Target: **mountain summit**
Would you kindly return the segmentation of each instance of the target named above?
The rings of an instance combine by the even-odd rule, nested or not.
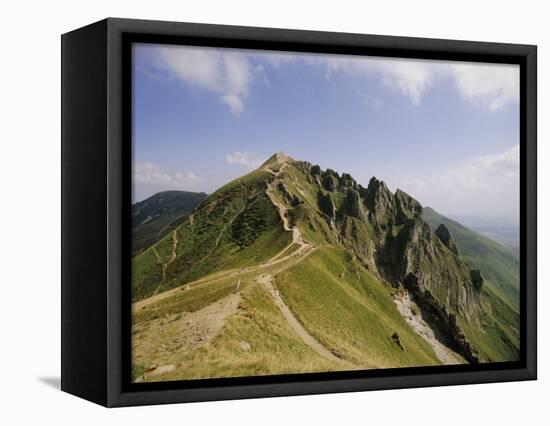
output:
[[[265,161],[260,167],[261,168],[265,168],[265,167],[270,165],[286,163],[295,161],[292,158],[283,152],[279,152],[274,154]]]
[[[447,228],[434,233],[423,219],[421,203],[400,189],[393,194],[383,182],[373,177],[364,188],[351,175],[293,159],[283,153],[276,153],[256,170],[227,184],[203,200],[180,225],[169,234],[133,259],[133,297],[137,310],[157,306],[159,298],[168,298],[161,305],[138,316],[150,326],[160,312],[174,313],[201,308],[201,304],[239,295],[241,313],[233,318],[233,327],[217,333],[237,333],[232,339],[244,339],[243,347],[261,351],[262,345],[284,339],[280,334],[290,326],[292,339],[302,336],[297,343],[284,343],[301,349],[291,353],[281,347],[281,354],[301,365],[296,353],[313,351],[320,361],[306,371],[318,371],[320,365],[327,369],[360,368],[373,368],[489,361],[495,359],[508,359],[513,351],[493,348],[491,339],[513,349],[515,341],[492,316],[495,312],[487,301],[478,270],[474,271],[460,254]],[[266,341],[249,342],[252,336],[270,331]],[[267,367],[267,373],[286,371]]]

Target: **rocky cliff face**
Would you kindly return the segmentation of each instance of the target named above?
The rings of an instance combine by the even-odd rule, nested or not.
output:
[[[330,242],[335,240],[353,253],[367,269],[396,288],[404,286],[410,291],[436,329],[450,341],[449,345],[471,362],[476,362],[477,354],[457,324],[457,318],[467,321],[479,320],[481,305],[479,294],[483,280],[481,276],[471,269],[460,255],[455,242],[447,228],[443,225],[434,233],[422,219],[422,206],[418,201],[399,189],[393,194],[383,182],[373,177],[365,189],[348,174],[341,175],[332,170],[323,171],[317,166],[313,166],[308,163],[295,163],[301,170],[307,173],[307,181],[314,186],[310,190],[316,191],[317,208],[335,234]],[[409,285],[414,280],[414,286]]]
[[[479,292],[481,290],[484,280],[479,269],[472,269],[470,272],[470,277],[475,289]]]
[[[354,252],[364,263],[366,267],[396,287],[403,285],[406,275],[413,274],[417,277],[419,287],[430,291],[434,298],[451,313],[460,315],[469,319],[477,315],[480,307],[477,295],[480,279],[470,273],[470,268],[459,255],[455,242],[443,224],[435,235],[422,219],[422,206],[418,201],[399,189],[393,194],[384,183],[373,177],[366,188],[360,187],[351,176],[344,174],[340,177],[335,171],[321,172],[321,183],[317,197],[320,210],[331,219],[336,218],[336,229],[343,244]],[[317,171],[317,167],[313,166],[309,169]]]
[[[304,162],[295,161],[281,154],[269,163],[274,170],[281,170],[276,179],[279,183],[276,187],[282,199],[286,200],[289,215],[294,223],[304,228],[302,233],[315,232],[315,238],[322,238],[325,244],[338,244],[350,251],[369,271],[396,288],[404,285],[405,278],[411,274],[416,278],[418,288],[423,292],[427,290],[435,302],[449,314],[469,321],[478,318],[481,309],[479,294],[483,280],[466,263],[457,250],[456,244],[447,228],[443,225],[434,233],[422,218],[422,205],[404,191],[397,189],[393,194],[384,182],[373,177],[366,188],[357,183],[351,175],[345,173],[341,175],[332,169],[322,170],[319,166]]]
[[[443,244],[445,246],[454,253],[458,256],[458,249],[456,243],[454,239],[451,235],[448,229],[444,224],[440,224],[438,228],[436,229],[435,234],[440,240]]]

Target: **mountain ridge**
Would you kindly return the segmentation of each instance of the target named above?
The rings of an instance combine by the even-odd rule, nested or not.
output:
[[[136,304],[149,300],[175,314],[175,306],[188,306],[183,297],[191,291],[209,302],[234,292],[258,298],[257,292],[268,283],[279,292],[283,301],[310,335],[344,361],[362,365],[394,366],[416,362],[432,364],[436,358],[434,339],[455,354],[452,359],[473,363],[514,357],[515,334],[506,328],[512,314],[507,310],[495,320],[488,304],[493,303],[491,289],[485,288],[482,279],[458,252],[443,242],[423,219],[423,209],[420,203],[402,190],[390,191],[383,181],[373,177],[366,188],[357,183],[351,175],[321,168],[308,162],[295,160],[283,153],[276,153],[257,169],[225,185],[200,202],[175,230],[133,259],[133,298]],[[337,327],[346,315],[355,334],[356,348],[364,346],[359,341],[375,332],[361,353],[341,339],[338,334],[351,332]],[[434,331],[432,340],[414,329],[419,324]],[[165,293],[167,300],[179,300],[168,305],[158,298]],[[149,325],[156,318],[139,313]],[[479,332],[488,329],[490,344]],[[258,311],[246,311],[257,320]],[[400,314],[403,302],[408,315]],[[370,313],[380,309],[380,315],[372,317]],[[325,328],[318,328],[326,316]],[[319,300],[318,304],[312,305],[307,300]],[[327,312],[319,311],[320,302]],[[371,319],[368,327],[363,318]]]

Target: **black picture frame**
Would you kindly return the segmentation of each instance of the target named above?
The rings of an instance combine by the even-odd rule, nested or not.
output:
[[[537,378],[537,194],[537,132],[537,46],[525,45],[321,32],[109,18],[63,35],[62,46],[62,390],[108,407],[214,400],[263,397],[526,380]],[[520,273],[521,356],[519,362],[469,365],[407,368],[347,372],[145,383],[130,383],[130,288],[131,112],[130,44],[134,42],[145,42],[292,51],[520,64],[520,236],[521,240]]]

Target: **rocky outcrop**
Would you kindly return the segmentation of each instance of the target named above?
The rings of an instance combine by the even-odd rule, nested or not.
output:
[[[423,289],[419,283],[419,279],[415,274],[409,273],[404,280],[404,286],[410,293],[414,301],[419,307],[421,311],[422,317],[430,326],[433,329],[437,339],[443,344],[461,355],[470,363],[476,364],[480,362],[479,353],[467,339],[457,323],[455,314],[449,313],[448,308],[434,297],[432,293],[427,289]]]
[[[365,190],[361,190],[366,205],[369,212],[369,220],[379,226],[383,226],[387,224],[390,218],[395,215],[395,207],[393,201],[393,195],[389,190],[383,181],[379,181],[374,176],[369,182],[368,186]]]
[[[392,266],[392,271],[399,271],[401,280],[410,273],[416,274],[420,287],[430,291],[434,298],[440,302],[450,312],[457,312],[464,318],[469,320],[477,317],[481,309],[481,303],[477,292],[471,279],[470,268],[460,256],[439,244],[437,238],[431,231],[428,225],[420,219],[408,221],[404,226],[397,243],[389,249],[384,255],[400,258],[400,262]]]
[[[338,212],[338,217],[341,218],[348,216],[354,217],[358,219],[362,217],[361,204],[360,198],[358,192],[352,189],[347,189],[346,194],[341,206]]]
[[[327,171],[322,172],[321,177],[321,183],[324,189],[331,192],[335,190],[339,185],[339,178],[338,174],[334,171],[330,169],[325,170]]]
[[[411,273],[416,275],[421,289],[429,291],[435,299],[450,312],[456,312],[463,318],[469,320],[477,317],[481,309],[478,286],[479,279],[474,286],[470,268],[458,254],[455,243],[447,228],[442,227],[435,236],[428,224],[422,220],[422,207],[420,203],[399,188],[393,195],[382,181],[372,178],[367,188],[358,187],[359,204],[365,206],[366,213],[356,208],[355,200],[347,191],[341,211],[352,217],[359,217],[356,213],[363,213],[360,217],[372,227],[365,231],[375,248],[367,250],[363,242],[359,248],[354,248],[355,253],[369,266],[374,262],[374,267],[380,276],[395,287],[399,287],[407,275]],[[347,223],[341,216],[339,211],[340,223]]]
[[[315,177],[316,176],[320,176],[321,174],[321,170],[319,165],[312,165],[310,168],[310,174]]]
[[[396,344],[403,352],[404,350],[404,348],[401,343],[400,340],[399,336],[397,332],[394,332],[391,337],[395,345]]]
[[[470,277],[475,289],[479,292],[481,291],[484,280],[479,269],[472,269],[470,272]]]
[[[328,244],[338,244],[351,253],[355,261],[379,279],[397,288],[404,286],[413,289],[423,313],[430,318],[435,327],[439,325],[439,333],[449,342],[446,344],[471,362],[476,362],[477,355],[464,335],[460,325],[465,322],[478,321],[481,311],[480,290],[483,282],[481,276],[475,273],[458,254],[455,242],[446,227],[442,226],[435,234],[422,218],[422,205],[407,193],[399,189],[392,193],[384,182],[373,177],[366,188],[361,186],[347,173],[340,175],[331,169],[323,170],[308,163],[294,162],[291,167],[303,174],[303,180],[277,188],[288,208],[288,217],[291,224],[307,223],[311,229],[316,229]],[[288,193],[296,195],[302,200],[299,205]],[[317,220],[327,222],[327,226]],[[414,276],[414,286],[410,281]]]
[[[340,187],[343,188],[348,188],[357,189],[357,183],[353,178],[352,176],[347,173],[343,173],[340,180]]]
[[[447,227],[443,224],[440,224],[438,228],[436,229],[435,234],[443,244],[447,248],[457,255],[458,255],[458,249],[455,241]]]
[[[404,223],[409,220],[416,219],[420,218],[422,211],[422,207],[420,203],[416,200],[404,192],[399,189],[397,189],[394,196],[394,201],[396,208],[396,219],[397,223]]]
[[[321,191],[319,191],[317,199],[319,210],[326,215],[331,219],[335,219],[335,207],[329,192],[326,194]]]

